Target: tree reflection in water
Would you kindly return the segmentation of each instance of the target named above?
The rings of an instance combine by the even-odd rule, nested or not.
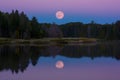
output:
[[[52,56],[53,58],[57,55],[63,56],[71,58],[76,58],[87,57],[91,57],[89,58],[93,59],[97,57],[111,57],[117,59],[115,60],[120,60],[120,50],[119,50],[120,48],[119,43],[115,43],[113,44],[98,44],[94,46],[89,46],[91,45],[86,46],[80,45],[72,45],[58,46],[52,45],[54,46],[13,46],[9,45],[7,46],[1,45],[0,48],[0,71],[7,70],[11,70],[12,72],[13,73],[24,72],[30,63],[34,66],[37,64],[39,58],[42,57],[48,57]]]

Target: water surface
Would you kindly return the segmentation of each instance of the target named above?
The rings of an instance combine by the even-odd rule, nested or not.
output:
[[[107,43],[91,45],[55,45],[41,46],[17,45],[1,45],[0,48],[0,80],[120,80],[120,75],[119,77],[120,71],[120,45],[119,41],[114,43]],[[64,63],[64,67],[61,69],[55,67],[57,61],[61,61]]]

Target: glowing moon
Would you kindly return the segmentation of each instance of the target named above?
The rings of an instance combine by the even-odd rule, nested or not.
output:
[[[64,17],[64,12],[62,11],[57,11],[56,14],[56,18],[59,19],[63,19]]]
[[[57,61],[56,64],[56,68],[61,69],[65,66],[64,65],[63,61]]]

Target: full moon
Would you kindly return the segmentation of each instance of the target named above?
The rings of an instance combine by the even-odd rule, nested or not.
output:
[[[64,17],[64,12],[62,11],[57,11],[56,14],[56,18],[59,19],[63,19]]]
[[[56,64],[56,68],[61,69],[65,66],[64,65],[63,61],[57,61]]]

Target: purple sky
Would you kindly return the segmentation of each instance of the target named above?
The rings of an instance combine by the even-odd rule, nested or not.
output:
[[[35,15],[40,22],[50,22],[63,23],[76,21],[87,22],[91,22],[89,21],[93,20],[100,23],[106,23],[106,22],[110,23],[115,21],[119,19],[120,19],[120,4],[120,0],[9,0],[11,1],[5,0],[0,0],[0,10],[3,11],[9,11],[9,12],[13,9],[17,9],[21,11],[24,11],[30,18]],[[59,11],[57,10],[62,10],[65,14],[65,15],[64,19],[60,20],[57,20],[55,16],[56,11]]]

